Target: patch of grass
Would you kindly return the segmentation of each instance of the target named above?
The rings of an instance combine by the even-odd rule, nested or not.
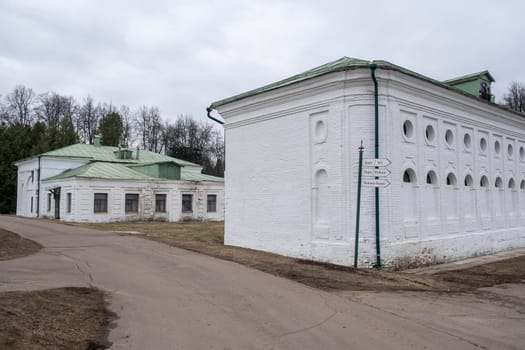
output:
[[[42,247],[41,245],[31,240],[23,238],[16,234],[2,229],[0,229],[0,260],[7,260],[27,256],[38,252]]]
[[[83,350],[106,349],[110,345],[107,341],[107,335],[110,321],[114,316],[106,311],[106,305],[103,292],[92,288],[59,288],[46,290],[24,292],[20,291],[0,293],[0,349],[24,349],[41,350],[62,349]]]

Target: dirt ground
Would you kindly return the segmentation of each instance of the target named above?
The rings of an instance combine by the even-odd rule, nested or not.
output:
[[[89,350],[104,349],[108,347],[107,336],[110,320],[114,317],[107,311],[103,292],[93,288],[61,288],[40,291],[0,292],[0,350],[30,349],[34,350],[75,349]],[[0,229],[0,260],[5,260],[23,257],[36,253],[43,247],[37,243],[21,237],[16,234]]]
[[[96,289],[90,288],[61,288],[40,291],[20,292],[22,291],[0,293],[0,349],[12,350],[21,349],[43,350],[60,349],[80,349],[84,350],[105,349],[109,346],[106,339],[109,322],[112,317],[105,309],[104,293]]]
[[[0,229],[0,260],[7,260],[21,257],[30,255],[36,253],[43,247],[35,242],[21,237],[14,233]]]
[[[466,291],[503,283],[520,283],[525,281],[525,256],[458,271],[450,271],[432,275],[418,274],[410,274],[401,272],[379,271],[371,269],[358,269],[291,258],[269,253],[224,245],[223,235],[224,229],[222,222],[187,222],[177,223],[157,222],[135,223],[81,224],[86,227],[119,232],[124,235],[133,235],[160,242],[242,264],[259,270],[296,281],[312,287],[327,290],[348,290],[393,291],[398,290],[452,292]]]

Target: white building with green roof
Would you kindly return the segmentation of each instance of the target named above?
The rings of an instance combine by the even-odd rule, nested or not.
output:
[[[179,221],[184,220],[224,220],[224,183],[223,178],[202,174],[202,167],[197,164],[144,150],[102,146],[97,137],[94,145],[76,144],[41,154],[35,157],[17,162],[18,172],[17,207],[17,215],[29,217],[49,217],[71,222],[103,222],[145,220]]]
[[[226,149],[226,192],[225,243],[300,258],[350,265],[354,265],[358,177],[358,149],[363,141],[365,159],[386,158],[389,165],[377,170],[366,161],[360,207],[358,262],[359,266],[373,266],[381,259],[383,265],[397,266],[454,260],[470,256],[525,246],[525,116],[493,103],[490,88],[494,78],[486,71],[441,82],[384,61],[370,61],[345,57],[284,80],[213,103],[209,110],[214,109],[224,118]]]

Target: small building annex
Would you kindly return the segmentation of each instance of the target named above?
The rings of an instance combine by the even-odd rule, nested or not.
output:
[[[196,164],[144,150],[102,146],[97,136],[94,145],[77,144],[54,150],[16,163],[18,168],[17,215],[29,217],[42,217],[53,218],[71,222],[101,222],[147,220],[177,221],[186,220],[224,220],[224,187],[223,178],[201,174],[202,167]]]
[[[215,109],[224,120],[226,147],[226,185],[225,244],[267,251],[289,256],[346,265],[354,264],[359,146],[363,142],[365,158],[387,158],[391,163],[384,173],[390,173],[378,189],[378,226],[376,222],[375,188],[364,187],[362,191],[359,239],[359,266],[376,265],[379,254],[384,265],[399,266],[422,263],[451,261],[470,256],[525,246],[525,117],[494,103],[490,90],[493,77],[486,71],[441,82],[385,61],[369,61],[344,57],[281,81],[213,103],[208,110]]]

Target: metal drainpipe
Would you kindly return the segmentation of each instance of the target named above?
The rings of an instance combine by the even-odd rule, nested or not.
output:
[[[375,72],[377,68],[377,64],[372,63],[369,67],[371,71],[371,76],[373,80],[374,84],[374,95],[375,117],[375,159],[379,158],[379,125],[378,102],[378,84],[376,79]],[[381,268],[380,243],[380,231],[379,196],[379,188],[375,186],[375,216],[376,250],[376,267],[379,271]]]
[[[206,108],[207,112],[207,117],[212,120],[222,125],[224,125],[224,122],[217,119],[211,116],[211,113],[213,109],[211,106]]]
[[[38,164],[37,183],[37,199],[36,197],[37,218],[39,217],[40,211],[40,181],[41,175],[40,177],[41,167],[41,157],[39,154],[38,159]]]

